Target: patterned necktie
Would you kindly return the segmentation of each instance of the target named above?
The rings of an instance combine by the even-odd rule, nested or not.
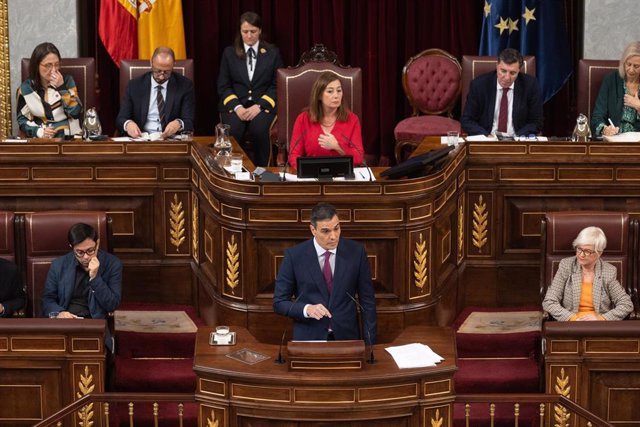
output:
[[[500,104],[498,123],[498,129],[497,127],[498,132],[503,132],[503,133],[507,132],[508,114],[508,92],[511,88],[503,88],[502,90],[503,92]]]
[[[255,58],[255,51],[251,46],[247,51],[247,55],[249,59],[249,65],[251,69],[252,71],[253,69],[253,58]]]
[[[333,282],[330,260],[331,252],[327,250],[324,254],[325,259],[324,260],[323,270],[323,274],[325,281],[329,294],[331,294]]]
[[[163,129],[164,129],[165,125],[165,113],[164,109],[165,105],[164,99],[162,93],[162,88],[161,84],[156,86],[157,93],[156,98],[157,106],[161,124]]]

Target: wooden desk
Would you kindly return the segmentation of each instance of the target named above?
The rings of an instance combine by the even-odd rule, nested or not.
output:
[[[106,324],[105,320],[30,319],[0,319],[0,426],[9,423],[14,426],[27,426],[43,419],[89,392],[104,392],[105,361],[104,340]],[[93,418],[99,426],[100,415],[97,410]]]
[[[619,426],[637,426],[640,422],[640,333],[640,321],[625,320],[619,321],[576,322],[545,322],[543,330],[543,337],[546,342],[545,361],[546,392],[564,395],[610,423]],[[575,426],[576,420],[572,417],[570,425]]]
[[[289,371],[286,364],[274,364],[280,346],[258,342],[245,328],[231,327],[237,334],[237,346],[209,346],[208,341],[213,328],[200,328],[197,335],[194,369],[198,377],[196,400],[200,402],[200,426],[212,425],[217,421],[221,427],[258,425],[265,426],[302,426],[317,422],[338,422],[352,426],[380,426],[433,425],[439,419],[444,427],[452,422],[454,393],[453,375],[456,370],[454,336],[451,328],[423,327],[414,326],[406,329],[389,345],[400,345],[415,342],[425,343],[446,360],[433,368],[399,369],[382,345],[375,345],[376,364],[367,364],[361,371],[297,372]],[[267,360],[252,365],[244,364],[225,356],[244,347],[269,356]]]

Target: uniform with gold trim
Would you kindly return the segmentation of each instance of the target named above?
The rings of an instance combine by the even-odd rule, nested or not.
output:
[[[246,53],[241,56],[237,55],[233,46],[226,47],[223,53],[217,84],[217,88],[220,101],[219,106],[222,122],[231,125],[231,134],[238,142],[242,142],[245,131],[249,130],[249,136],[255,148],[255,163],[262,166],[267,165],[269,158],[269,129],[276,116],[276,73],[278,68],[285,67],[278,48],[263,41],[260,42],[256,58],[255,70],[251,81],[247,70]],[[233,110],[240,105],[246,108],[258,103],[262,112],[249,122],[241,121]]]

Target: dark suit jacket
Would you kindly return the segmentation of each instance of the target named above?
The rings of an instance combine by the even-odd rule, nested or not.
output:
[[[151,93],[151,83],[152,73],[148,72],[143,75],[130,81],[127,86],[126,94],[121,101],[120,110],[116,119],[116,128],[126,135],[124,125],[127,120],[133,120],[142,131],[147,119]],[[165,104],[165,112],[167,123],[179,118],[184,122],[184,131],[193,131],[194,125],[194,97],[193,84],[191,80],[177,73],[172,73],[168,83]]]
[[[285,255],[276,280],[273,302],[274,311],[279,314],[292,317],[294,322],[293,340],[326,340],[329,324],[333,330],[336,340],[350,340],[362,338],[368,343],[376,341],[376,311],[375,296],[366,252],[363,246],[356,242],[341,238],[337,249],[332,293],[329,297],[312,238],[285,251]],[[325,317],[319,320],[304,317],[303,311],[305,304],[322,304],[333,314],[331,319]],[[360,337],[357,315],[357,306],[349,296],[356,298],[356,293],[363,310],[362,317],[364,322],[363,329],[364,337]],[[293,294],[297,297],[297,301],[292,301]]]
[[[254,103],[259,104],[263,110],[275,110],[277,92],[276,83],[276,69],[285,67],[280,55],[279,49],[260,41],[253,77],[250,82],[245,60],[237,56],[233,47],[228,45],[223,52],[217,84],[219,99],[219,112],[233,112],[234,108],[241,104],[246,107],[250,104],[247,98],[251,95]]]
[[[462,129],[470,135],[487,135],[491,133],[494,116],[496,97],[497,73],[493,72],[481,75],[472,81],[470,87],[464,111],[461,118]],[[521,72],[515,80],[512,119],[515,135],[522,135],[537,134],[541,132],[543,124],[543,105],[540,88],[535,78]]]
[[[122,282],[122,263],[117,257],[103,250],[99,250],[97,256],[100,264],[97,276],[89,282],[89,288],[88,307],[93,319],[105,319],[108,313],[115,310],[120,303]],[[73,252],[69,253],[54,260],[49,270],[42,296],[42,308],[43,314],[46,318],[51,312],[67,311],[71,300],[75,284],[76,267],[78,263]]]
[[[21,279],[16,265],[13,263],[4,259],[0,258],[0,302],[4,307],[4,313],[0,315],[0,317],[10,317],[15,312],[23,307],[25,303],[25,294]]]

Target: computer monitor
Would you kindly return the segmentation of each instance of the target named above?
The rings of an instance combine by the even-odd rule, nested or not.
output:
[[[322,180],[329,180],[335,177],[354,178],[353,167],[353,156],[319,156],[317,157],[297,157],[297,174],[298,178],[316,178]]]
[[[411,158],[403,162],[380,173],[380,176],[392,179],[407,176],[412,176],[423,171],[423,168],[436,162],[447,155],[447,154],[456,147],[453,145],[440,149],[434,150],[428,152]]]

